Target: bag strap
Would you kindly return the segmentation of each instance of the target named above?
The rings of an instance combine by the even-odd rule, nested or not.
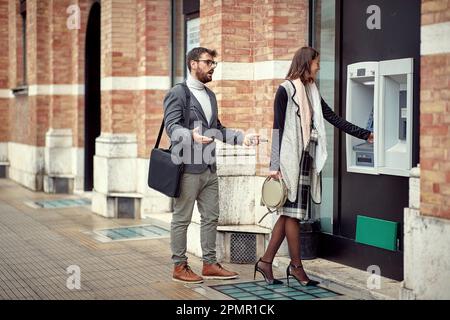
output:
[[[187,128],[189,127],[189,123],[190,99],[190,92],[187,86],[186,81],[183,82],[178,84],[176,84],[182,86],[185,92],[186,100],[186,104],[183,108],[184,127]],[[165,122],[163,116],[163,118],[158,135],[155,145],[155,149],[159,148],[159,146],[163,131]]]
[[[269,212],[266,212],[263,216],[258,222],[258,224],[261,223],[268,214],[274,213],[278,212],[278,209],[274,210],[271,210],[271,209],[267,207],[268,211]]]

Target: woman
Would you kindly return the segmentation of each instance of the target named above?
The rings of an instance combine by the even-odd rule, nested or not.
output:
[[[282,242],[286,236],[291,261],[286,271],[288,285],[290,276],[294,277],[301,285],[308,286],[315,285],[319,283],[309,279],[303,268],[300,256],[300,221],[309,219],[307,208],[309,197],[316,203],[321,203],[321,178],[320,174],[327,157],[324,119],[339,129],[353,136],[373,143],[373,134],[369,131],[354,125],[337,116],[320,96],[315,83],[317,73],[320,68],[320,59],[319,52],[309,47],[303,47],[295,53],[285,82],[280,85],[275,96],[271,162],[270,169],[270,177],[277,179],[283,178],[288,190],[288,199],[281,210],[278,210],[279,217],[273,229],[271,238],[265,253],[255,265],[255,270],[260,272],[268,284],[281,284],[280,280],[274,279],[272,271],[272,262]]]

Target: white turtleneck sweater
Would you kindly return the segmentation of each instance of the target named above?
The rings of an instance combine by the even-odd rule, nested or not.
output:
[[[207,120],[209,125],[211,123],[212,111],[211,102],[208,94],[203,83],[198,80],[193,78],[189,73],[187,78],[186,83],[188,87],[191,92],[199,102],[202,108]]]

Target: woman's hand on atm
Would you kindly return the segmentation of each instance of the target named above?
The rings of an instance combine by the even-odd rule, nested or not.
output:
[[[373,133],[370,133],[370,134],[367,140],[368,143],[373,144],[374,140],[374,136]]]

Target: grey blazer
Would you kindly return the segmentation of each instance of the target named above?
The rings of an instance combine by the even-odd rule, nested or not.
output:
[[[216,172],[216,164],[215,149],[216,145],[214,141],[208,144],[199,144],[195,142],[192,137],[192,130],[196,127],[200,127],[200,134],[206,136],[214,138],[233,145],[243,145],[244,136],[242,132],[228,129],[221,124],[218,118],[218,112],[217,101],[215,95],[209,88],[205,87],[210,99],[212,111],[211,123],[208,122],[200,104],[193,94],[190,91],[189,122],[189,128],[184,128],[184,116],[183,109],[186,105],[186,94],[182,85],[177,85],[169,90],[164,99],[164,119],[166,131],[171,140],[172,158],[175,161],[182,161],[185,165],[185,172],[190,173],[203,173],[209,166],[212,172]]]

